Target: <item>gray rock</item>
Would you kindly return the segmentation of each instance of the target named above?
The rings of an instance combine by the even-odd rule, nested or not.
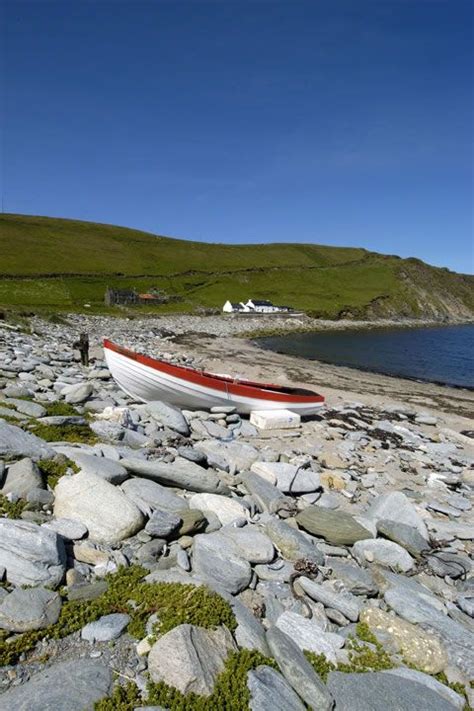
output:
[[[0,628],[14,632],[24,632],[44,628],[57,622],[61,608],[61,599],[58,593],[41,587],[24,589],[17,588],[3,599],[0,605]]]
[[[177,450],[178,455],[183,458],[193,462],[199,465],[205,465],[207,461],[206,455],[204,453],[193,447],[187,446],[179,446]]]
[[[213,691],[215,680],[224,667],[228,654],[236,650],[235,644],[229,631],[225,628],[221,627],[214,630],[209,630],[186,624],[176,627],[161,637],[153,646],[148,657],[148,667],[151,678],[154,682],[162,681],[185,694],[192,692],[208,697]]]
[[[162,484],[167,486],[176,487],[198,492],[224,494],[230,493],[228,487],[222,482],[214,471],[205,469],[188,460],[177,457],[172,463],[160,461],[145,461],[141,459],[124,459],[120,462],[129,472]]]
[[[430,674],[425,673],[406,667],[400,667],[384,671],[384,673],[394,675],[398,677],[419,683],[435,692],[445,699],[450,704],[461,711],[465,708],[465,698],[446,685],[440,682]]]
[[[332,663],[337,664],[337,658],[336,654],[337,650],[343,647],[346,640],[342,636],[332,633],[325,633],[316,621],[306,618],[301,615],[291,611],[284,611],[278,618],[276,622],[276,627],[289,636],[301,650],[305,650],[324,655]]]
[[[93,391],[93,386],[89,383],[82,383],[76,385],[66,386],[63,391],[63,394],[65,394],[65,399],[67,403],[72,404],[76,404],[81,403],[88,399],[92,395]]]
[[[30,417],[37,418],[43,417],[46,413],[46,409],[41,405],[31,401],[18,399],[14,398],[8,398],[7,402],[15,407],[17,411]]]
[[[134,534],[144,526],[143,516],[139,510],[125,495],[122,491],[98,476],[84,472],[80,472],[71,477],[62,477],[56,486],[55,493],[54,515],[58,518],[68,518],[79,521],[87,527],[91,539],[98,542],[107,543],[115,543]]]
[[[335,699],[337,711],[387,711],[387,709],[395,709],[415,711],[453,711],[458,708],[450,703],[442,696],[419,682],[399,677],[397,675],[375,672],[346,674],[341,672],[331,672],[328,677],[327,684],[329,690]]]
[[[352,548],[352,554],[362,566],[373,562],[378,564],[400,572],[407,572],[412,569],[414,565],[414,561],[410,554],[403,548],[396,543],[388,540],[377,539],[371,540],[362,540],[355,543]]]
[[[292,562],[305,558],[311,560],[321,566],[324,562],[324,556],[301,531],[276,518],[272,518],[265,526],[265,531],[269,537],[285,559]]]
[[[295,502],[286,496],[276,487],[258,475],[253,472],[245,472],[241,474],[242,482],[245,488],[256,502],[261,511],[270,513],[289,512],[294,512],[296,508]]]
[[[175,532],[178,530],[182,523],[182,519],[174,513],[162,510],[154,510],[151,516],[145,527],[145,530],[149,535],[160,538],[168,538]]]
[[[279,462],[261,462],[257,461],[252,466],[252,471],[261,476],[275,486],[284,493],[302,494],[316,491],[321,486],[319,474],[315,472],[310,468],[302,468],[289,463]]]
[[[270,667],[261,665],[248,672],[247,679],[247,683],[250,693],[250,697],[249,708],[253,711],[304,711],[305,707],[302,703],[298,696],[291,687],[280,674]]]
[[[0,420],[0,456],[11,457],[29,457],[36,461],[40,459],[49,459],[54,457],[55,453],[51,446],[38,437],[4,421]]]
[[[189,435],[189,426],[180,409],[170,404],[159,401],[147,402],[146,409],[149,415],[155,420],[161,424],[181,434],[186,437]]]
[[[14,493],[21,498],[25,499],[31,490],[39,488],[44,488],[43,480],[40,472],[36,464],[29,458],[25,458],[9,466],[7,472],[0,490],[3,495]]]
[[[251,563],[267,563],[272,561],[275,556],[275,550],[270,538],[253,526],[248,525],[240,528],[232,526],[226,526],[220,529],[219,533],[231,541],[235,548],[235,552],[246,560]]]
[[[95,621],[84,626],[81,631],[81,638],[91,643],[98,642],[106,642],[118,638],[126,628],[131,619],[128,614],[114,613],[102,617]]]
[[[230,595],[226,598],[231,606],[237,622],[237,627],[234,633],[234,637],[239,647],[245,649],[256,650],[268,657],[269,651],[263,626],[259,621],[239,599]]]
[[[22,685],[10,689],[0,696],[0,711],[93,711],[94,704],[109,693],[112,683],[112,675],[110,670],[96,659],[76,659],[56,664],[35,675]]]
[[[280,559],[271,564],[264,565],[260,564],[256,565],[254,568],[255,573],[260,581],[272,581],[284,583],[289,583],[294,572],[294,566],[288,562]]]
[[[79,425],[86,424],[86,419],[81,416],[49,416],[40,418],[39,422],[44,425],[52,425],[56,426],[69,425]]]
[[[297,523],[311,534],[325,538],[329,542],[338,545],[351,545],[357,541],[373,538],[372,533],[366,528],[361,525],[354,517],[347,513],[340,511],[334,511],[316,506],[310,506],[297,514],[296,519]]]
[[[27,508],[40,508],[45,505],[51,505],[54,500],[54,495],[51,491],[39,488],[32,488],[28,493],[26,497],[26,501],[31,505]]]
[[[236,594],[248,586],[251,578],[251,569],[248,562],[235,554],[232,544],[223,536],[218,533],[202,534],[195,537],[193,548],[193,570],[200,576],[209,579],[224,590],[232,594]]]
[[[87,527],[79,521],[65,518],[56,518],[42,525],[43,527],[54,531],[64,538],[70,540],[78,540],[83,538],[87,535],[88,531]]]
[[[126,431],[119,423],[111,421],[95,421],[90,423],[90,427],[95,434],[104,442],[115,444],[121,441]]]
[[[377,585],[371,573],[368,569],[362,568],[352,563],[340,560],[337,558],[331,557],[326,560],[326,566],[332,569],[334,575],[337,579],[342,580],[346,589],[354,595],[373,595],[377,593],[378,589]]]
[[[295,584],[299,587],[312,599],[323,604],[326,608],[332,608],[340,612],[348,619],[354,622],[358,621],[362,603],[358,598],[346,592],[336,592],[327,585],[322,585],[304,576],[298,578]]]
[[[217,516],[222,525],[226,525],[243,518],[245,521],[247,509],[236,499],[220,495],[207,493],[199,493],[193,495],[189,501],[190,507],[200,510],[204,512],[210,511]]]
[[[175,494],[170,489],[150,480],[137,477],[133,477],[122,484],[121,488],[123,492],[145,515],[150,516],[154,510],[165,510],[174,513],[181,511],[189,506],[187,500]]]
[[[29,522],[6,519],[0,519],[0,566],[6,569],[7,580],[17,586],[25,585],[32,586],[43,584],[54,588],[60,584],[65,572],[66,554],[63,541],[56,533]]]
[[[271,652],[285,678],[292,687],[313,711],[330,711],[333,705],[332,696],[302,652],[292,639],[275,627],[271,627],[267,632],[267,642]]]
[[[422,552],[429,550],[430,546],[426,539],[420,534],[417,528],[405,524],[383,519],[377,521],[377,531],[385,537],[401,546],[412,555],[416,556],[420,556]]]
[[[228,471],[233,474],[250,469],[251,465],[258,459],[259,453],[257,449],[249,444],[238,442],[224,442],[216,440],[204,440],[195,445],[196,449],[206,455],[208,463],[212,466]]]
[[[409,526],[416,528],[420,534],[425,540],[429,540],[429,537],[425,522],[417,512],[413,504],[402,492],[396,491],[378,496],[368,510],[364,513],[364,517],[376,523],[382,519]]]
[[[119,462],[103,457],[99,457],[88,454],[72,448],[68,448],[67,456],[79,466],[81,470],[99,476],[112,484],[117,485],[125,481],[129,476],[127,471]]]

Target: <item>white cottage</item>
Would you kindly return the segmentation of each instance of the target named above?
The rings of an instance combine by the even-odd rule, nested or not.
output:
[[[249,309],[254,311],[258,313],[273,313],[279,311],[279,307],[273,305],[272,302],[265,300],[249,299],[246,304]]]

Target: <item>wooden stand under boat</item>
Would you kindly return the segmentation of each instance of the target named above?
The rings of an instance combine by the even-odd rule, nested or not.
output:
[[[174,365],[165,361],[143,355],[117,345],[106,339],[103,344],[106,362],[112,375],[119,386],[132,397],[145,402],[161,400],[185,409],[206,409],[221,405],[234,406],[239,413],[249,413],[254,410],[264,410],[287,409],[302,415],[312,414],[324,404],[324,397],[310,390],[254,382],[196,370],[188,367]]]

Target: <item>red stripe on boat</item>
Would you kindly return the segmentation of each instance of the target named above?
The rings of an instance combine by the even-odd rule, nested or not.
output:
[[[224,376],[208,373],[204,371],[200,372],[185,366],[179,366],[135,352],[104,339],[103,346],[107,349],[155,370],[161,371],[169,375],[210,388],[231,394],[262,399],[279,401],[283,403],[303,403],[324,402],[324,397],[318,394],[308,390],[306,394],[291,393],[291,388],[274,384],[266,384],[249,381],[245,381]]]

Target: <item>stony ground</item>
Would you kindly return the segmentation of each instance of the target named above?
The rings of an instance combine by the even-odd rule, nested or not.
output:
[[[145,323],[74,317],[71,326],[34,322],[31,335],[0,326],[0,710],[56,708],[60,711],[133,708],[293,710],[303,709],[444,711],[473,705],[471,681],[474,676],[474,599],[473,552],[474,424],[432,400],[428,412],[413,401],[377,396],[354,398],[332,390],[325,410],[291,430],[259,430],[228,407],[209,412],[181,412],[162,403],[136,404],[116,387],[96,346],[105,334],[125,345],[196,365],[204,365],[210,350],[185,348],[190,329],[208,335],[202,319],[193,325],[176,317]],[[88,368],[80,366],[71,345],[81,330],[90,332],[94,358]],[[174,333],[184,335],[181,345],[172,342]]]

